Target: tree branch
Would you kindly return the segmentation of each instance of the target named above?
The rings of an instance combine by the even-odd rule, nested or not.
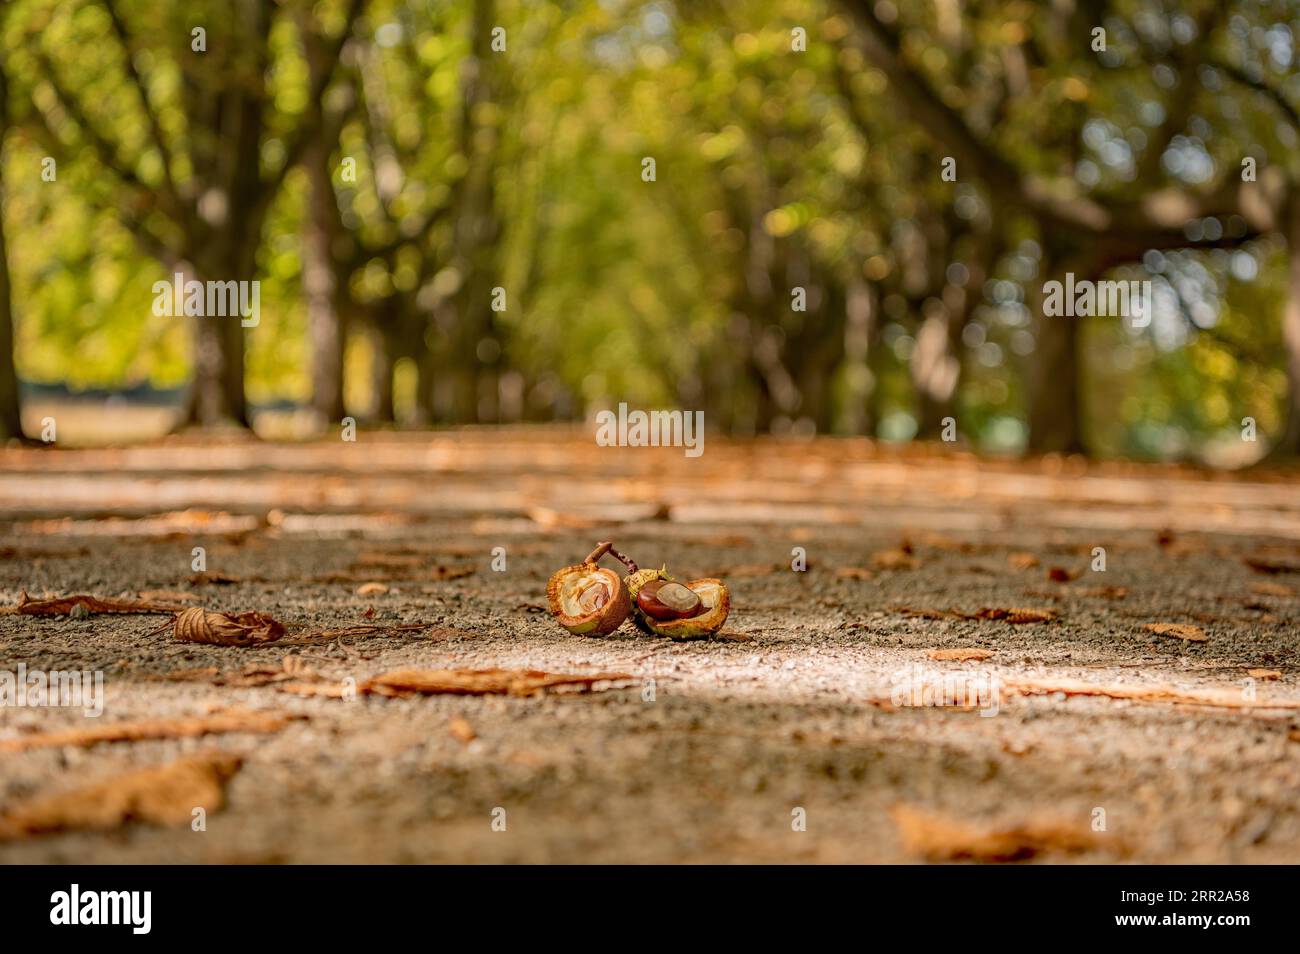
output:
[[[163,196],[171,206],[173,212],[184,227],[188,226],[187,215],[172,173],[172,155],[167,143],[157,114],[150,101],[145,83],[135,64],[133,42],[125,22],[121,16],[115,0],[101,0],[109,16],[115,33],[123,49],[127,72],[137,92],[146,117],[146,123],[152,142],[160,154],[165,191]]]

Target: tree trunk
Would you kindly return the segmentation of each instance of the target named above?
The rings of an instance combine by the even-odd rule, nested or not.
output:
[[[304,226],[302,272],[303,287],[306,304],[308,333],[312,351],[312,408],[327,425],[339,422],[345,415],[343,395],[345,321],[342,311],[341,277],[337,273],[334,258],[335,244],[338,238],[336,226],[337,208],[329,166],[329,150],[325,143],[318,141],[309,146],[304,162],[309,182],[308,202],[309,210]]]
[[[844,364],[841,372],[843,377],[842,401],[837,417],[836,430],[853,435],[870,434],[873,426],[871,399],[875,383],[871,365],[871,353],[876,324],[876,288],[857,277],[848,285],[845,297],[845,323],[843,341]]]
[[[1290,200],[1287,227],[1289,266],[1288,291],[1283,320],[1283,334],[1287,381],[1285,430],[1270,452],[1272,458],[1294,457],[1300,454],[1300,194]]]
[[[192,361],[194,370],[187,407],[183,423],[205,427],[234,425],[245,428],[250,426],[244,391],[245,328],[239,315],[227,316],[186,316],[179,319],[192,323]],[[227,265],[211,265],[207,271],[197,273],[187,265],[176,266],[171,271],[181,273],[183,281],[212,279],[224,281],[252,278],[226,256]]]
[[[14,357],[14,329],[12,293],[5,238],[4,212],[6,195],[3,176],[4,162],[4,141],[8,126],[8,90],[4,64],[0,59],[0,440],[23,437],[21,421],[19,388]]]
[[[372,412],[377,424],[393,424],[396,420],[396,409],[393,405],[393,369],[397,366],[394,354],[394,342],[389,341],[392,330],[381,327],[370,331],[370,392],[373,396]]]
[[[1034,453],[1080,453],[1084,451],[1082,438],[1078,356],[1079,319],[1065,316],[1048,316],[1043,313],[1042,286],[1032,282],[1028,289],[1031,309],[1038,315],[1038,327],[1029,377],[1029,425],[1028,450]],[[1044,268],[1039,274],[1051,274],[1054,279],[1064,282],[1064,270],[1054,274]]]

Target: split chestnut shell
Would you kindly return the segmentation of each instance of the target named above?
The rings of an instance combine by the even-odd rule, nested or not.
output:
[[[547,593],[550,612],[564,628],[574,634],[605,635],[617,630],[630,613],[631,601],[627,588],[615,571],[600,567],[592,561],[560,569],[551,577],[547,587]]]
[[[686,640],[706,637],[721,630],[729,614],[729,593],[724,583],[718,579],[708,578],[681,583],[697,596],[702,605],[695,615],[678,619],[655,619],[644,611],[637,598],[646,584],[657,581],[674,582],[663,570],[643,569],[626,577],[627,589],[633,600],[632,611],[637,626],[646,631],[677,640]]]

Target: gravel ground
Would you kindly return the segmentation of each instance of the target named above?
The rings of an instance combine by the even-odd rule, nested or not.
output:
[[[934,670],[1253,693],[1263,700],[1300,700],[1296,653],[1300,592],[1300,501],[1293,478],[1231,479],[1165,469],[1068,472],[1074,463],[988,464],[961,457],[892,457],[851,444],[717,448],[709,471],[654,450],[635,463],[574,467],[537,450],[570,441],[573,458],[590,452],[573,437],[518,435],[425,435],[376,445],[361,475],[354,457],[326,468],[314,445],[251,448],[267,467],[251,471],[197,445],[168,445],[147,458],[8,450],[0,455],[0,499],[8,513],[0,562],[0,603],[49,594],[136,595],[149,590],[185,591],[211,610],[271,612],[296,634],[362,624],[432,623],[430,630],[245,649],[176,643],[156,615],[39,618],[0,614],[0,668],[103,670],[106,710],[97,721],[68,709],[0,708],[0,737],[239,706],[301,715],[281,732],[0,752],[0,808],[199,750],[233,750],[246,759],[205,831],[143,824],[0,843],[0,862],[910,862],[924,860],[900,835],[890,811],[901,803],[978,826],[1011,827],[1045,819],[1089,833],[1101,808],[1107,825],[1081,853],[1046,851],[1036,860],[1255,863],[1300,862],[1300,709],[1233,710],[1077,696],[1001,694],[995,715],[957,707],[892,705],[903,673]],[[583,558],[597,539],[611,539],[640,562],[687,576],[719,575],[731,585],[733,612],[721,638],[677,644],[624,629],[604,639],[569,635],[540,610],[549,573]],[[513,697],[323,698],[165,678],[189,670],[282,666],[287,658],[331,681],[366,678],[397,667],[527,667],[559,672],[623,672],[634,678],[593,693]],[[1059,619],[1026,625],[941,614],[989,607],[1054,608]],[[931,662],[927,650],[980,647],[993,653],[984,662]],[[1144,630],[1153,621],[1197,625],[1209,638],[1197,643]],[[205,546],[208,573],[239,577],[230,583],[191,582],[192,547]],[[427,575],[437,565],[475,569],[441,582]],[[201,508],[162,514],[149,498]],[[805,548],[808,570],[791,570],[792,548]],[[492,548],[505,547],[506,571],[492,570]],[[1106,547],[1106,571],[1091,569],[1096,546]],[[388,593],[357,593],[367,580],[386,583]],[[387,461],[382,451],[415,454],[415,463]],[[1251,569],[1245,559],[1267,560],[1275,574]],[[1248,669],[1275,670],[1281,677],[1250,679]]]

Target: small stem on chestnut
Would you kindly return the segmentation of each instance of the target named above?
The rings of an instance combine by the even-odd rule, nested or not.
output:
[[[627,567],[629,573],[634,574],[638,572],[638,567],[636,563],[628,557],[613,548],[612,545],[608,545],[608,552]]]
[[[612,551],[612,543],[608,541],[598,542],[595,549],[584,559],[583,563],[596,563],[606,553]]]

